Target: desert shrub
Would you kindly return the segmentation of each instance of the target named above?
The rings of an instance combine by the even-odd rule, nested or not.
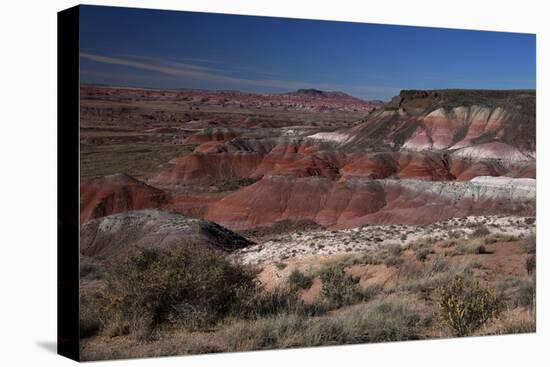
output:
[[[418,277],[421,271],[422,265],[415,261],[409,260],[403,262],[402,266],[400,266],[399,271],[399,277],[402,277],[406,279],[414,279]]]
[[[279,270],[284,270],[287,266],[287,264],[283,262],[277,262],[276,264],[275,262],[275,267]]]
[[[379,294],[382,292],[383,288],[381,284],[371,284],[361,289],[360,290],[361,296],[361,300],[364,301],[368,301],[374,298]]]
[[[461,243],[455,247],[455,249],[451,252],[451,256],[456,256],[468,254],[474,255],[477,254],[487,254],[488,252],[485,246],[474,241],[475,242],[465,243]]]
[[[455,247],[450,253],[451,256],[457,256],[466,254],[467,250],[467,246],[463,243],[459,243],[459,244],[455,246]]]
[[[403,249],[401,245],[397,243],[391,243],[386,246],[386,251],[390,254],[394,256],[398,256],[401,255]]]
[[[388,267],[396,266],[400,265],[405,261],[399,256],[397,256],[390,254],[386,256],[383,259],[382,263]]]
[[[441,273],[447,270],[449,266],[448,262],[442,257],[440,256],[436,256],[430,261],[425,263],[422,269],[422,275],[425,276],[431,276],[435,274]]]
[[[299,302],[295,289],[285,286],[280,286],[268,291],[260,289],[255,290],[252,294],[245,296],[242,302],[242,307],[238,316],[246,318],[253,318],[283,313],[291,313],[295,312],[298,306]]]
[[[467,277],[471,276],[471,264],[469,263],[456,264],[450,268],[447,261],[442,256],[437,256],[432,260],[424,263],[420,269],[409,275],[407,281],[400,285],[400,289],[422,294],[424,297],[428,298],[435,289],[447,283],[452,276],[461,275]]]
[[[370,253],[366,253],[362,255],[360,259],[358,259],[357,263],[360,263],[368,265],[377,265],[382,263],[382,261],[380,257],[374,254]]]
[[[254,288],[253,277],[248,269],[231,263],[221,255],[214,252],[195,253],[190,250],[181,249],[168,253],[148,250],[141,252],[115,268],[107,284],[107,290],[110,302],[108,312],[112,315],[111,324],[111,334],[130,333],[140,339],[147,339],[151,337],[157,325],[165,321],[177,322],[192,329],[205,327],[211,325],[232,312],[239,312],[242,303]]]
[[[448,232],[448,234],[449,238],[456,239],[462,238],[464,235],[464,231],[460,230],[452,230]]]
[[[487,245],[488,244],[492,244],[498,242],[509,242],[518,240],[517,236],[506,234],[498,233],[496,234],[492,234],[488,235],[483,238],[483,243]]]
[[[458,275],[450,283],[443,287],[437,288],[437,316],[441,325],[450,328],[456,336],[462,336],[471,335],[472,333],[498,314],[502,308],[502,303],[498,298],[494,290],[487,288],[476,282],[472,281],[468,281]]]
[[[489,235],[491,233],[490,231],[486,226],[482,225],[477,225],[472,234],[473,237],[477,238]]]
[[[391,243],[385,246],[384,246],[382,250],[376,254],[369,254],[364,256],[365,263],[370,264],[383,264],[389,267],[393,266],[397,266],[403,263],[401,256],[403,248],[400,244],[396,243]]]
[[[416,251],[415,252],[415,256],[418,261],[426,261],[428,257],[432,252],[433,254],[433,250],[426,248],[422,248]]]
[[[336,307],[339,307],[356,302],[362,298],[359,285],[359,279],[346,274],[341,266],[329,266],[321,270],[320,277],[322,282],[321,295],[323,299]]]
[[[298,289],[307,289],[311,287],[313,279],[311,275],[306,275],[298,270],[299,269],[294,269],[289,276],[288,281],[290,287]]]

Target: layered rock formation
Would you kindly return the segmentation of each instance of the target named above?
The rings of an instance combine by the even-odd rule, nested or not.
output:
[[[182,246],[216,249],[226,251],[231,251],[248,246],[252,243],[244,238],[212,222],[186,217],[176,213],[158,210],[144,210],[140,211],[132,211],[111,215],[90,221],[82,225],[80,231],[80,250],[82,255],[112,261],[124,258],[130,254],[143,249],[169,249]]]
[[[501,91],[443,90],[439,91],[404,91],[385,106],[364,112],[364,118],[348,124],[331,127],[327,122],[317,127],[312,119],[323,115],[317,114],[301,116],[299,121],[276,128],[254,125],[244,126],[222,126],[197,130],[186,139],[197,145],[192,153],[172,160],[169,165],[147,181],[148,189],[159,188],[170,194],[170,200],[160,199],[160,193],[150,200],[151,206],[171,208],[185,214],[210,219],[232,229],[246,229],[273,224],[281,221],[306,220],[327,227],[344,228],[373,223],[424,224],[455,216],[501,214],[535,215],[536,146],[535,135],[535,95],[533,91]],[[347,107],[349,98],[338,94],[309,90],[279,96],[287,99],[306,98],[314,105],[323,99],[336,108],[338,99]],[[87,199],[84,208],[96,214],[82,216],[88,219],[113,212]],[[251,121],[257,119],[265,121],[273,118],[250,116]],[[126,206],[126,210],[139,208],[134,204]],[[126,192],[115,197],[128,197]]]
[[[101,178],[82,181],[80,187],[80,222],[83,223],[89,220],[107,215],[133,210],[162,207],[167,201],[167,195],[163,191],[148,185],[132,177],[125,174],[116,174]]]
[[[212,206],[205,217],[234,229],[243,229],[266,225],[281,220],[311,220],[325,227],[338,228],[349,228],[366,224],[428,224],[441,219],[473,215],[487,215],[493,213],[503,213],[521,215],[532,215],[535,211],[535,179],[518,179],[503,177],[477,177],[467,182],[414,180],[406,179],[397,180],[393,179],[377,180],[362,178],[352,178],[335,181],[322,177],[297,178],[285,176],[278,176],[263,180],[229,195]]]

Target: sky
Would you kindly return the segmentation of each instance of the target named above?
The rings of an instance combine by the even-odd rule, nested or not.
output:
[[[457,88],[492,89],[534,89],[536,85],[536,37],[532,34],[464,30],[264,17],[90,6],[81,6],[80,53],[81,83],[166,89],[210,89],[268,93],[282,93],[302,88],[341,91],[360,98],[388,100],[402,89],[434,89]]]

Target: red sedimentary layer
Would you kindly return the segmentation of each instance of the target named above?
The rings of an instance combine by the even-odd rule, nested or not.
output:
[[[81,182],[80,189],[80,222],[83,223],[95,218],[126,211],[162,207],[167,201],[167,196],[162,190],[152,187],[129,176],[124,174],[116,174],[97,179],[88,180]]]

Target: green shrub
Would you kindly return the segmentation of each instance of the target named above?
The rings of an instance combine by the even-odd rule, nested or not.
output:
[[[502,303],[498,298],[495,291],[485,287],[474,281],[465,281],[464,277],[456,276],[450,283],[443,287],[437,288],[437,314],[440,324],[450,328],[456,336],[463,336],[470,335],[476,330],[482,326],[489,320],[496,316],[502,310]]]

